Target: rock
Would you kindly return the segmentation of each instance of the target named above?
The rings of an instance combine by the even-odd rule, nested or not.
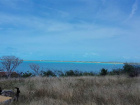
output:
[[[11,90],[3,90],[1,93],[2,96],[5,96],[12,97],[16,94]]]

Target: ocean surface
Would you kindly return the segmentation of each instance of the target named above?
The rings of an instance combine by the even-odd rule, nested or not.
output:
[[[109,70],[110,71],[113,69],[122,68],[123,66],[123,64],[119,64],[105,63],[93,63],[77,62],[55,62],[51,61],[53,62],[43,61],[23,61],[23,63],[19,65],[16,69],[17,72],[24,72],[28,71],[33,72],[33,70],[31,70],[29,65],[32,64],[38,64],[40,67],[40,69],[44,68],[44,70],[49,69],[53,71],[58,70],[64,71],[68,70],[72,70],[87,71],[91,71],[96,73],[100,72],[101,69],[104,68]]]

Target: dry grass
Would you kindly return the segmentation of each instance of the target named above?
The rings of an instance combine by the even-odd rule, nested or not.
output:
[[[19,100],[19,102],[15,102],[11,104],[14,105],[140,105],[140,77],[134,78],[128,78],[124,76],[113,76],[99,77],[93,76],[95,77],[77,77],[53,78],[39,77],[35,77],[23,79],[0,80],[0,86],[3,88],[11,89],[13,87],[17,86],[20,88],[21,92]]]

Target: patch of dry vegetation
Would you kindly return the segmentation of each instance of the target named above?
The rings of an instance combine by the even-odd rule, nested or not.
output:
[[[35,77],[23,79],[14,79],[8,80],[6,79],[0,80],[0,84],[2,88],[10,89],[13,87],[17,86],[20,88],[21,92],[19,100],[19,102],[15,102],[11,104],[14,105],[140,105],[140,77],[133,78],[129,78],[124,76],[110,76],[100,77],[94,76],[92,77],[61,77],[59,78],[55,77],[51,78],[47,77]]]

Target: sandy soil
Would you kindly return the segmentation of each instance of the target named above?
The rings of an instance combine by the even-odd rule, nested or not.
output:
[[[6,101],[10,99],[12,99],[12,97],[10,97],[0,96],[0,102],[2,102]]]

